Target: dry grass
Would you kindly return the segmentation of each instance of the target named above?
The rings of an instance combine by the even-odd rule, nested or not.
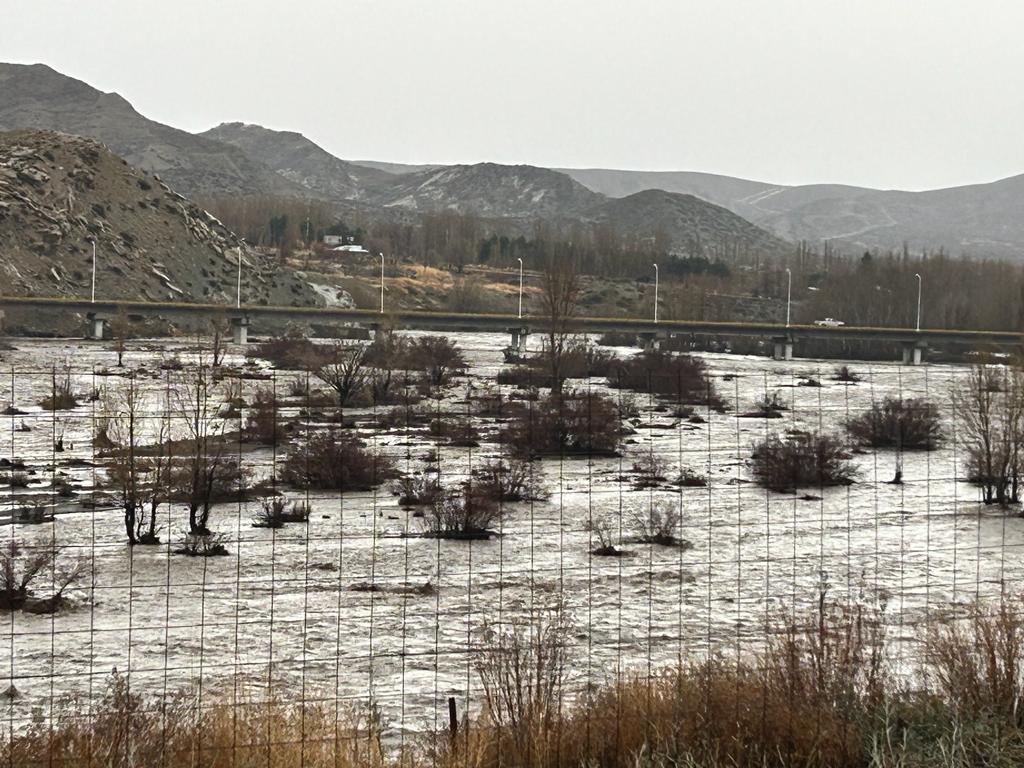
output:
[[[887,662],[884,607],[831,600],[823,587],[815,609],[801,615],[780,614],[770,622],[767,645],[757,654],[686,660],[653,676],[622,674],[573,702],[568,699],[567,679],[573,667],[573,627],[560,604],[515,623],[486,624],[478,637],[479,714],[461,723],[457,733],[424,734],[400,755],[384,746],[384,726],[378,717],[328,704],[218,699],[200,709],[194,695],[181,695],[159,708],[128,692],[123,680],[115,677],[106,696],[90,718],[76,716],[74,706],[56,710],[49,724],[39,723],[0,746],[0,764],[16,766],[156,766],[394,768],[702,768],[1008,768],[1024,764],[1024,732],[1020,716],[1024,622],[1013,610],[1019,599],[972,607],[967,618],[937,622],[924,645],[932,652],[920,660],[925,689],[904,687]]]
[[[386,765],[375,721],[329,705],[288,705],[278,701],[223,700],[212,706],[204,701],[201,709],[196,695],[179,695],[160,708],[130,692],[124,678],[114,676],[106,694],[91,718],[82,718],[72,706],[60,711],[50,726],[39,723],[13,741],[6,738],[0,748],[0,764],[7,766],[68,768],[289,768],[300,765],[309,768],[375,768]]]

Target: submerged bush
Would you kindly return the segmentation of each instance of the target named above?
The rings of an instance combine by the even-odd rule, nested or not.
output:
[[[436,497],[425,515],[428,536],[439,538],[466,539],[488,538],[495,533],[492,529],[500,517],[500,508],[494,501],[475,494],[468,485],[454,491],[444,491]]]
[[[260,528],[270,528],[274,529],[283,527],[287,523],[307,523],[310,515],[310,508],[307,503],[294,500],[290,501],[283,496],[274,496],[261,499],[261,507],[253,521],[253,526]]]
[[[657,502],[640,511],[633,514],[633,525],[636,532],[636,539],[638,543],[668,546],[679,546],[684,543],[679,537],[679,531],[681,524],[681,516],[678,504],[667,502]]]
[[[549,495],[542,482],[539,471],[533,463],[521,459],[499,460],[491,461],[475,471],[472,487],[473,494],[495,501],[512,502],[544,499]]]
[[[859,444],[864,446],[930,450],[937,448],[942,436],[938,407],[926,400],[914,398],[906,399],[887,397],[880,403],[875,403],[863,413],[847,421],[846,428]]]
[[[568,391],[561,393],[553,393],[529,406],[520,406],[517,413],[510,419],[502,433],[503,442],[522,456],[559,455],[617,455],[624,432],[616,403],[609,397],[597,393]]]
[[[759,482],[769,489],[781,492],[793,491],[800,487],[820,487],[851,484],[857,475],[845,447],[840,439],[832,435],[815,432],[808,433],[800,432],[783,439],[775,434],[755,446],[753,471]]]
[[[707,374],[706,365],[700,358],[661,351],[650,351],[635,355],[619,362],[609,374],[608,383],[611,387],[622,388],[669,397],[678,403],[719,405],[720,401]]]
[[[281,480],[298,488],[333,490],[368,490],[398,476],[395,465],[391,458],[379,452],[368,449],[356,438],[333,430],[314,434],[290,452],[283,463]]]

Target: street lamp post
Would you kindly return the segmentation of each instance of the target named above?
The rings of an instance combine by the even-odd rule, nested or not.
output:
[[[381,251],[379,254],[381,262],[381,270],[380,293],[380,313],[384,314],[384,290],[385,268],[384,255]]]
[[[92,266],[91,289],[91,302],[95,304],[96,278],[97,252],[96,242],[93,238],[92,245]]]
[[[921,327],[921,310],[922,288],[922,279],[920,273],[915,273],[918,285],[917,307],[916,324],[916,331],[920,333]]]
[[[241,308],[241,295],[242,273],[242,253],[241,248],[239,245],[236,249],[237,257],[237,279],[236,302],[236,308]]]
[[[791,269],[787,267],[786,270],[788,280],[787,285],[787,294],[786,317],[786,328],[790,327],[791,311],[791,298],[792,276]]]
[[[523,285],[523,262],[522,258],[517,258],[519,265],[519,288],[518,311],[518,318],[522,320]]]
[[[654,297],[654,323],[658,323],[659,276],[659,268],[657,263],[653,264],[655,274]]]

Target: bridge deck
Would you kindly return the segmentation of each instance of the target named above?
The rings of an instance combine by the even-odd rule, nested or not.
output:
[[[172,302],[115,301],[106,300],[93,302],[79,299],[0,296],[0,306],[114,315],[120,312],[169,318],[200,314],[229,317],[242,315],[255,320],[263,318],[304,322],[347,323],[374,326],[386,323],[401,327],[429,330],[458,330],[484,332],[503,332],[513,328],[526,328],[540,333],[549,325],[542,317],[519,317],[511,314],[472,314],[417,311],[397,311],[384,314],[371,310],[320,307],[244,305],[240,308],[215,304]],[[967,330],[888,328],[850,326],[830,327],[760,323],[662,320],[596,317],[574,317],[570,324],[572,331],[594,333],[616,332],[665,335],[699,335],[814,338],[905,342],[1019,345],[1024,339],[1024,333],[1009,331],[973,331]]]

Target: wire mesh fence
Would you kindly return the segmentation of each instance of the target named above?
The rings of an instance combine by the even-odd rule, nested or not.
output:
[[[555,396],[543,365],[509,374],[497,336],[469,334],[456,339],[467,364],[439,377],[428,367],[388,372],[386,392],[372,376],[388,366],[366,363],[346,397],[324,371],[276,368],[264,359],[233,354],[215,362],[201,345],[178,342],[132,344],[120,368],[107,348],[51,342],[18,343],[0,382],[0,514],[4,584],[0,653],[7,764],[151,764],[292,764],[577,765],[580,741],[601,740],[604,765],[615,765],[609,745],[658,731],[665,680],[683,668],[768,669],[774,647],[825,648],[844,632],[884,660],[885,676],[915,689],[926,688],[935,629],[967,617],[979,601],[1000,604],[1020,575],[1024,525],[1012,505],[985,504],[973,459],[977,436],[963,413],[973,374],[969,367],[837,364],[707,355],[696,388],[659,362],[638,377],[610,362],[596,375],[569,378]],[[881,439],[855,439],[850,425],[890,398],[932,418],[931,442],[915,443],[908,424],[883,422]],[[765,444],[810,442],[811,470],[786,464],[783,487],[768,487]],[[732,706],[759,709],[762,733],[778,692],[761,685],[743,693]],[[206,724],[184,760],[174,719],[184,706]],[[113,747],[98,737],[70,740],[66,725],[108,728],[112,711],[124,726]],[[531,731],[530,749],[517,742],[482,759],[481,732],[519,733]],[[991,397],[1014,400],[1010,369],[991,366]],[[567,713],[576,719],[538,754],[535,737]],[[823,470],[821,437],[835,436],[839,476]],[[52,748],[47,758],[17,750],[26,733]],[[1003,441],[1021,425],[993,405]],[[709,688],[690,695],[706,718],[715,710]],[[846,645],[839,666],[868,665]],[[645,691],[609,706],[608,691]],[[1016,495],[1016,443],[1006,469]],[[783,695],[795,703],[809,694],[795,686]],[[637,358],[636,350],[617,349],[618,360]]]

